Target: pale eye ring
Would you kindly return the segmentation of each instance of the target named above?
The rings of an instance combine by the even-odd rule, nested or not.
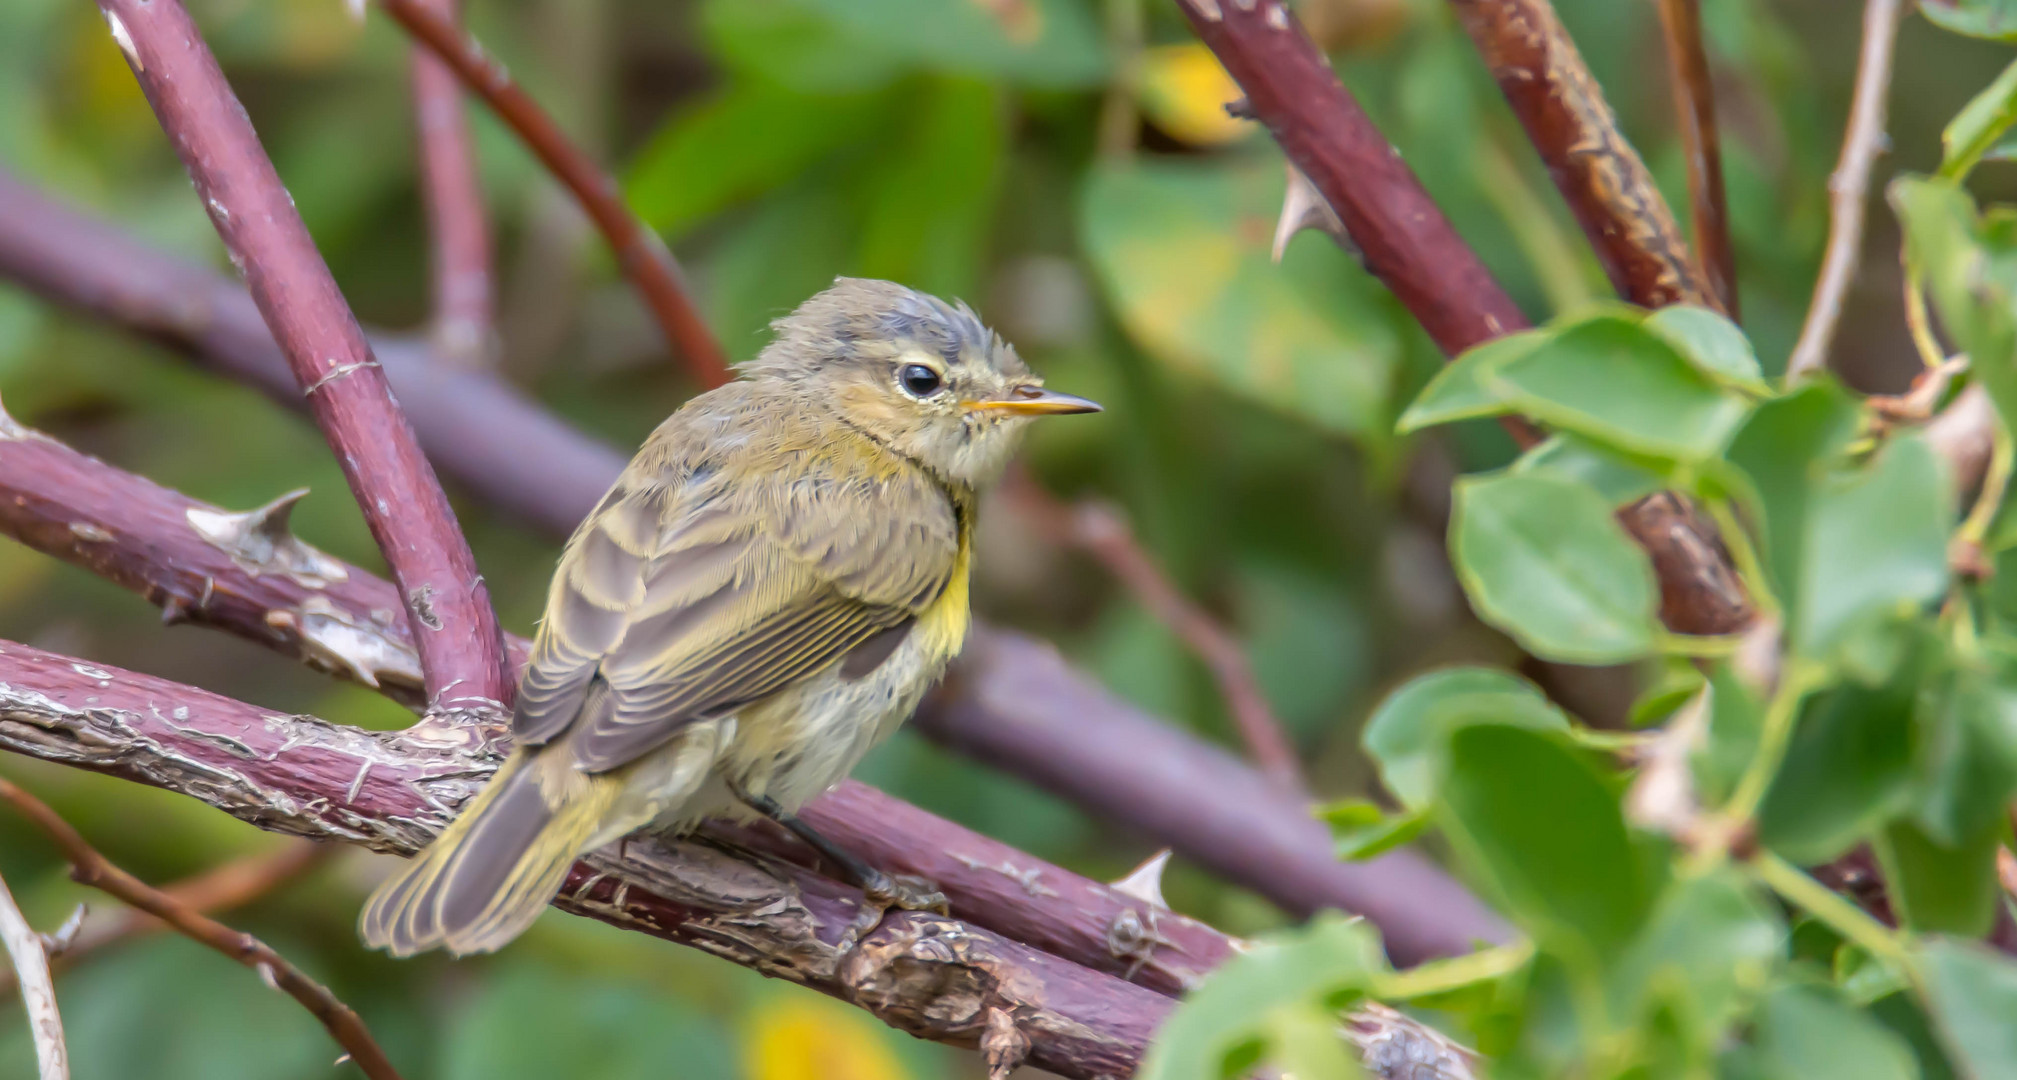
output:
[[[914,363],[905,365],[899,369],[897,376],[898,382],[907,393],[920,398],[928,397],[941,389],[942,379],[939,373],[927,365]]]

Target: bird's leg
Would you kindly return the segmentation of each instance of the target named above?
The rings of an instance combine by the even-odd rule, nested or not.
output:
[[[867,902],[861,914],[844,934],[841,945],[843,951],[849,950],[864,935],[875,928],[889,908],[950,914],[948,898],[932,883],[916,876],[887,873],[872,866],[823,835],[767,796],[752,794],[733,784],[731,790],[742,802],[790,831],[839,868],[844,878],[862,889]]]

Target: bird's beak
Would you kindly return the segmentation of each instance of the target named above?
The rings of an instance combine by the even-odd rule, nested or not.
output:
[[[1034,385],[1022,385],[1014,388],[1000,398],[965,402],[967,410],[997,410],[1015,415],[1027,416],[1100,412],[1102,406],[1088,399],[1047,389]]]

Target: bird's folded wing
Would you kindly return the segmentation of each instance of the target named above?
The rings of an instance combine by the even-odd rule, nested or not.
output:
[[[617,768],[658,747],[694,719],[731,712],[821,670],[882,632],[904,624],[942,591],[956,561],[957,525],[943,495],[910,476],[844,479],[814,470],[786,481],[779,472],[729,488],[706,484],[613,493],[577,534],[563,557],[517,706],[514,728],[523,743],[549,742],[575,723],[587,686],[599,675],[616,700],[568,738],[577,767],[593,773]],[[898,502],[925,512],[892,515],[890,484],[912,485]]]

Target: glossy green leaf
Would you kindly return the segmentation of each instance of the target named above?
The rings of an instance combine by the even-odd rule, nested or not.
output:
[[[1990,85],[1975,96],[1955,117],[1942,133],[1943,159],[1940,171],[1942,176],[1956,178],[1964,176],[2017,120],[2017,62],[2013,62]]]
[[[2017,0],[1919,0],[1919,9],[1929,21],[1950,31],[1971,36],[2006,41],[2017,41]]]
[[[1749,340],[1737,326],[1718,312],[1697,305],[1677,304],[1658,309],[1645,318],[1644,327],[1664,340],[1700,371],[1725,384],[1756,394],[1769,393],[1757,356]]]
[[[1440,369],[1402,414],[1396,428],[1403,434],[1454,421],[1501,414],[1509,410],[1507,402],[1480,381],[1480,373],[1544,345],[1551,334],[1547,329],[1532,329],[1502,336],[1467,350]]]
[[[1755,1043],[1764,1075],[1777,1080],[1918,1080],[1919,1070],[1909,1048],[1897,1035],[1840,1000],[1835,994],[1815,988],[1787,986],[1770,995],[1759,1010]]]
[[[1705,805],[1718,805],[1730,797],[1758,749],[1765,705],[1728,662],[1718,662],[1710,668],[1709,726],[1705,742],[1692,757],[1691,764],[1699,800]]]
[[[1704,876],[1674,881],[1660,898],[1644,930],[1627,951],[1612,981],[1627,1016],[1658,1004],[1672,1011],[1689,1042],[1707,1050],[1721,1037],[1727,1024],[1762,990],[1784,957],[1786,928],[1777,912],[1740,873],[1727,867]]]
[[[1920,968],[1933,1021],[1949,1057],[1970,1080],[2017,1080],[2017,1025],[2010,1019],[2017,1014],[2017,963],[1972,942],[1933,940],[1920,953]]]
[[[1762,405],[1732,443],[1728,457],[1749,476],[1762,503],[1764,557],[1788,619],[1787,640],[1798,655],[1826,659],[1877,618],[1908,613],[1938,595],[1948,582],[1947,533],[1955,514],[1941,461],[1915,436],[1895,437],[1860,467],[1846,459],[1845,449],[1858,428],[1857,409],[1838,387],[1824,381]]]
[[[1457,484],[1451,532],[1454,563],[1474,608],[1484,620],[1512,635],[1537,656],[1572,663],[1614,663],[1635,659],[1653,650],[1657,636],[1658,591],[1648,558],[1615,521],[1606,499],[1588,487],[1546,474],[1463,479]]]
[[[1513,465],[1511,471],[1516,474],[1552,475],[1587,486],[1595,490],[1613,506],[1626,505],[1665,487],[1666,483],[1659,474],[1641,464],[1573,435],[1556,434],[1526,451]]]
[[[1909,434],[1889,441],[1865,467],[1823,478],[1813,493],[1801,570],[1800,603],[1790,637],[1793,649],[1806,656],[1823,657],[1875,617],[1908,615],[1943,593],[1949,579],[1948,529],[1955,516],[1954,499],[1943,460],[1920,438]]]
[[[1917,671],[1906,669],[1887,684],[1872,688],[1849,682],[1809,699],[1798,721],[1783,764],[1760,809],[1760,838],[1766,845],[1797,864],[1816,865],[1836,857],[1906,805],[1911,793],[1916,730],[1913,715]]]
[[[1995,664],[1962,664],[1921,695],[1919,725],[1924,745],[1919,758],[1921,775],[1913,820],[1934,840],[1951,846],[2000,824],[2017,783],[2017,672],[2005,661]]]
[[[1992,822],[1950,844],[1935,839],[1909,820],[1893,821],[1878,834],[1876,845],[1893,908],[1905,925],[1922,932],[1942,932],[1974,937],[1987,933],[1993,921],[2002,892],[1996,869],[1996,853],[2006,831],[2000,822]]]
[[[1463,727],[1450,736],[1449,765],[1438,818],[1452,842],[1513,917],[1546,948],[1572,958],[1579,966],[1608,965],[1643,924],[1656,889],[1622,818],[1617,794],[1586,756],[1557,734],[1489,723]]]
[[[1460,728],[1476,724],[1495,724],[1567,732],[1569,720],[1528,681],[1506,672],[1480,668],[1457,668],[1437,671],[1416,678],[1391,694],[1370,719],[1362,734],[1363,745],[1378,766],[1386,788],[1408,808],[1425,808],[1433,802],[1447,759],[1449,738]]]
[[[1518,411],[1601,444],[1657,458],[1690,461],[1715,457],[1744,418],[1749,406],[1683,357],[1677,348],[1631,315],[1606,313],[1554,330],[1544,345],[1480,372],[1484,384],[1510,401]]]
[[[1280,1010],[1332,1004],[1334,999],[1364,988],[1374,975],[1387,970],[1377,935],[1365,921],[1325,912],[1305,926],[1270,935],[1211,972],[1197,989],[1187,995],[1157,1033],[1136,1076],[1144,1080],[1222,1080],[1230,1063],[1253,1066],[1253,1043],[1260,1042],[1259,1061],[1272,1060],[1268,1045]],[[1297,1046],[1297,1057],[1312,1052]]]
[[[696,224],[738,202],[775,189],[839,147],[868,136],[891,115],[892,97],[878,93],[797,93],[756,77],[736,81],[726,93],[679,114],[659,129],[634,160],[625,178],[625,198],[640,217],[671,240],[678,237]]]
[[[1260,160],[1212,162],[1149,162],[1096,169],[1086,183],[1081,210],[1082,234],[1092,262],[1130,337],[1153,356],[1261,402],[1343,433],[1384,439],[1402,343],[1385,300],[1341,252],[1315,245],[1297,246],[1278,268],[1269,256],[1269,239],[1285,186],[1281,170]],[[1320,296],[1308,286],[1324,282]]]

